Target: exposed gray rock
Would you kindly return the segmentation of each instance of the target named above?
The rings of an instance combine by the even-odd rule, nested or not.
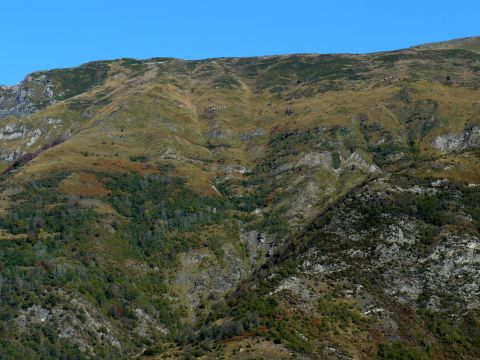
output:
[[[26,309],[21,311],[15,321],[19,328],[25,330],[34,325],[44,326],[48,323],[53,323],[58,324],[59,337],[68,339],[79,347],[80,350],[94,355],[94,350],[90,342],[89,336],[94,333],[98,340],[116,348],[121,348],[121,344],[115,335],[112,324],[108,321],[100,314],[95,311],[93,306],[79,297],[72,297],[63,293],[61,296],[65,300],[66,306],[60,304],[51,308],[47,308],[37,305],[33,305]],[[77,314],[72,316],[73,311]]]
[[[323,230],[335,245],[327,252],[312,248],[303,257],[301,271],[306,274],[324,276],[342,276],[353,273],[372,273],[381,274],[383,291],[401,303],[406,303],[415,307],[425,307],[463,311],[467,309],[479,309],[480,303],[480,239],[475,235],[452,233],[446,230],[438,236],[434,247],[427,252],[419,251],[420,247],[416,247],[420,239],[421,230],[425,225],[418,226],[418,220],[405,215],[399,217],[383,213],[378,223],[371,224],[365,221],[365,215],[352,208],[347,207],[337,212]],[[366,192],[360,197],[365,203],[369,197],[382,197],[382,192]],[[432,182],[435,192],[445,182],[441,180]],[[425,191],[415,191],[415,193],[429,193]],[[456,299],[453,304],[450,299]]]
[[[134,311],[137,318],[138,322],[136,330],[137,334],[141,337],[145,337],[146,338],[150,337],[150,333],[152,329],[156,330],[165,335],[169,333],[169,330],[164,326],[160,324],[149,314],[142,309],[138,308]]]
[[[370,173],[375,173],[380,171],[379,167],[374,164],[368,163],[361,155],[356,152],[351,153],[347,158],[339,154],[340,165],[338,168],[334,168],[332,164],[332,152],[328,151],[321,152],[312,152],[306,153],[295,163],[291,162],[285,163],[281,165],[272,171],[273,176],[301,167],[308,167],[313,168],[320,167],[332,172],[337,175],[346,170],[351,170],[357,168],[364,170]]]
[[[35,129],[29,134],[30,136],[30,138],[28,142],[27,141],[27,146],[31,146],[35,144],[40,137],[42,133],[40,129]]]
[[[462,133],[458,134],[452,133],[439,136],[434,139],[433,143],[433,147],[443,152],[447,152],[462,151],[468,149],[480,147],[480,127],[472,127],[474,128],[465,129]]]
[[[11,151],[0,151],[0,160],[10,162],[18,158],[23,155],[23,152],[19,150],[15,150]]]
[[[54,101],[54,94],[50,78],[46,75],[33,74],[28,76],[19,84],[11,87],[0,87],[0,119],[12,115],[20,117],[33,113],[40,107],[52,104]]]
[[[366,160],[361,157],[361,155],[356,152],[353,152],[342,164],[343,169],[347,168],[351,168],[352,166],[353,165],[362,169],[366,170],[371,173],[379,172],[380,168],[374,164],[369,164]]]
[[[20,124],[12,123],[14,124],[9,124],[3,127],[0,131],[0,141],[5,140],[12,140],[21,138],[25,136],[27,132],[27,130],[25,126]]]
[[[260,128],[255,129],[250,131],[248,131],[240,135],[240,140],[245,141],[247,141],[251,139],[256,137],[260,137],[264,136],[264,130]]]

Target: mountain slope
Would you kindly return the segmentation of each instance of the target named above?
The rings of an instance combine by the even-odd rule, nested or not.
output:
[[[9,358],[116,358],[140,356],[186,357],[343,358],[476,358],[480,354],[478,329],[479,221],[478,203],[480,127],[480,60],[478,37],[396,51],[363,55],[293,55],[250,58],[226,58],[189,61],[167,58],[143,60],[124,59],[89,63],[76,68],[31,73],[19,86],[0,88],[0,155],[2,176],[0,186],[1,354]]]

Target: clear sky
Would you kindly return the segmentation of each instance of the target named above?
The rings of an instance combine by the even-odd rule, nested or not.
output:
[[[157,56],[169,56],[190,59],[226,56],[243,56],[313,52],[319,53],[348,52],[361,53],[402,48],[416,44],[468,36],[480,35],[480,0],[303,0],[239,0],[235,1],[225,0],[172,1],[168,0],[2,0],[0,6],[0,84],[15,84],[28,73],[37,70],[75,66],[88,61],[124,57],[145,58]]]

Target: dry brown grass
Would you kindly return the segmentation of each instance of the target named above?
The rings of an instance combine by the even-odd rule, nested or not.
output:
[[[73,174],[61,182],[58,188],[61,192],[69,194],[82,195],[96,197],[101,197],[106,196],[109,192],[104,186],[104,185],[94,174],[82,172],[80,173]]]

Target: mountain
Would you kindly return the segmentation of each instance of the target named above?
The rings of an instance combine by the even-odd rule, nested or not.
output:
[[[31,73],[17,86],[0,88],[0,354],[6,359],[161,358],[304,359],[475,359],[480,358],[480,38],[474,37],[392,51],[362,55],[342,54],[304,54],[245,58],[222,58],[191,61],[170,58],[132,59],[92,62],[78,67]]]

